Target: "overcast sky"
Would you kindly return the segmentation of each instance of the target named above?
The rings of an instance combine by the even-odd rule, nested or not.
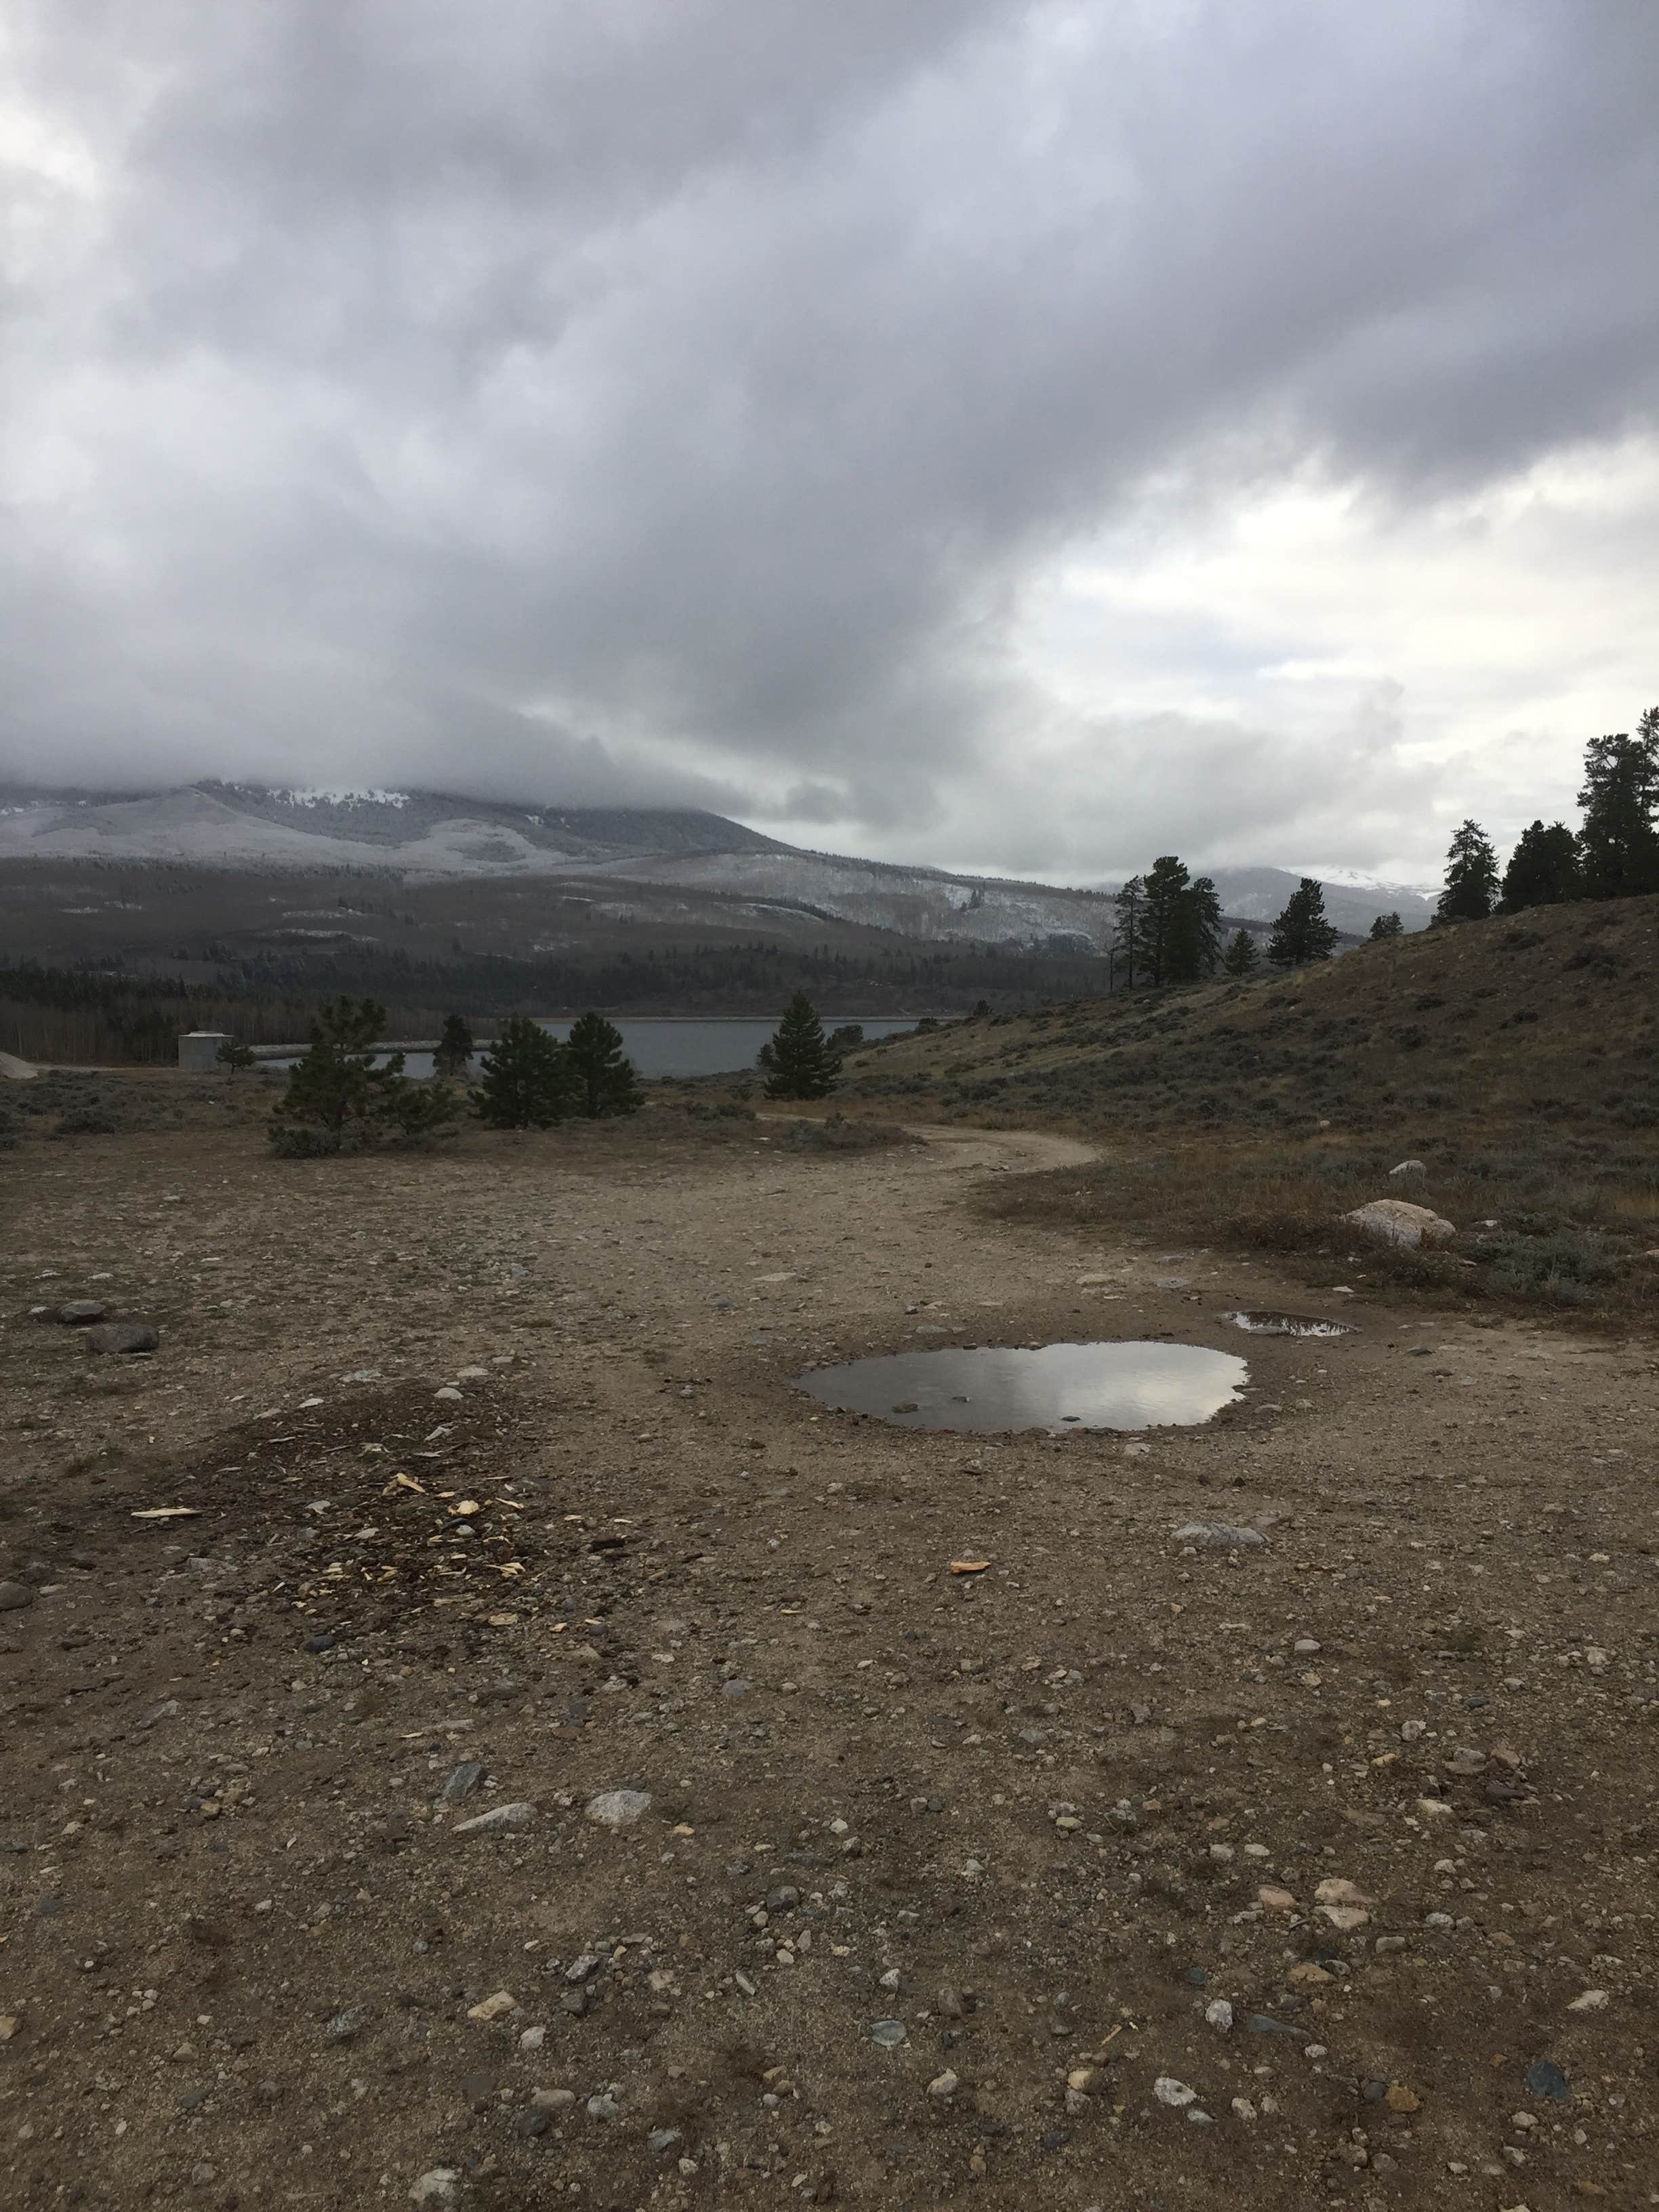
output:
[[[1115,877],[1161,851],[1429,879],[1464,812],[1499,834],[1571,807],[1583,743],[1659,696],[1659,9],[1655,0],[9,0],[0,17],[0,769],[38,781],[142,784],[211,774],[314,786],[417,782],[506,797],[708,803],[804,844],[1080,881]]]

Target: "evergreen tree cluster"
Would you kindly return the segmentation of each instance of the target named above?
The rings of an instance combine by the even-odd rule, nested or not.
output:
[[[514,1015],[503,1023],[495,1043],[482,1055],[480,1081],[471,1095],[475,1113],[489,1126],[510,1128],[550,1127],[572,1117],[612,1118],[633,1114],[644,1103],[639,1079],[617,1026],[593,1011],[574,1022],[568,1039],[561,1043],[542,1024],[528,1016]]]
[[[1591,740],[1586,749],[1583,785],[1577,797],[1584,816],[1577,834],[1559,820],[1547,825],[1539,817],[1522,832],[1502,873],[1491,841],[1474,819],[1461,823],[1449,848],[1444,887],[1437,902],[1434,921],[1443,924],[1546,905],[1659,893],[1659,706],[1643,713],[1635,732],[1612,733]]]
[[[1197,981],[1212,975],[1223,959],[1221,913],[1215,885],[1209,877],[1194,878],[1176,855],[1160,856],[1145,875],[1132,877],[1115,896],[1118,929],[1116,955],[1124,963],[1126,982],[1132,988],[1138,980],[1155,986]]]
[[[639,1080],[616,1027],[594,1012],[580,1018],[564,1043],[528,1015],[509,1016],[480,1061],[480,1079],[464,1101],[458,1087],[471,1065],[475,1042],[462,1017],[453,1013],[446,1018],[430,1083],[407,1077],[404,1053],[380,1050],[387,1020],[384,1008],[372,1000],[341,996],[313,1023],[309,1048],[290,1073],[287,1091],[272,1112],[272,1148],[286,1157],[316,1157],[393,1143],[418,1143],[455,1133],[465,1103],[485,1126],[514,1129],[548,1128],[575,1115],[596,1118],[632,1114],[644,1103]]]

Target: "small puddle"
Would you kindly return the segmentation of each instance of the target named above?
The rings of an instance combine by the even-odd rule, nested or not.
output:
[[[860,1360],[797,1375],[793,1382],[824,1404],[912,1428],[968,1433],[1033,1430],[1062,1432],[1071,1429],[1126,1431],[1206,1422],[1236,1400],[1249,1375],[1246,1363],[1235,1355],[1186,1344],[1121,1341],[1048,1345],[1039,1348],[982,1347],[914,1352]]]
[[[1221,1320],[1250,1334],[1283,1336],[1303,1339],[1334,1339],[1357,1333],[1353,1327],[1321,1317],[1279,1311],[1244,1310],[1223,1313]]]

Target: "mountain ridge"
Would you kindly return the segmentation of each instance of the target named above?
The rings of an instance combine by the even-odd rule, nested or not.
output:
[[[0,785],[0,860],[169,863],[234,872],[392,872],[410,882],[538,878],[589,880],[611,887],[661,885],[708,899],[760,898],[910,937],[1101,951],[1109,943],[1115,916],[1109,891],[805,850],[707,810],[529,805],[421,788],[328,789],[204,781],[153,792],[70,791]],[[1326,908],[1339,929],[1364,935],[1376,911],[1397,906],[1408,930],[1427,922],[1430,902],[1408,887],[1358,887],[1327,881]],[[1265,926],[1299,880],[1295,872],[1258,866],[1213,872],[1223,907],[1233,920]]]

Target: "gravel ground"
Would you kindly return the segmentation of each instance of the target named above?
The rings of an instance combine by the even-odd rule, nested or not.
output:
[[[1335,1301],[1358,1334],[1325,1344],[1241,1336],[1222,1311],[1303,1302],[1248,1262],[976,1221],[962,1201],[974,1178],[1085,1158],[1064,1139],[939,1132],[927,1147],[836,1158],[781,1153],[757,1131],[667,1145],[641,1130],[464,1141],[442,1158],[277,1164],[241,1131],[94,1138],[9,1156],[3,1267],[6,1448],[0,1458],[0,2197],[8,2206],[725,2205],[1502,2208],[1659,2203],[1655,2135],[1656,1358],[1653,1347]],[[1162,1334],[1243,1352],[1249,1399],[1201,1431],[983,1439],[911,1433],[819,1410],[788,1386],[800,1366],[870,1351]],[[30,1308],[82,1298],[160,1330],[154,1358],[100,1355]],[[1190,1521],[1245,1527],[1264,1542],[1182,1543]]]

